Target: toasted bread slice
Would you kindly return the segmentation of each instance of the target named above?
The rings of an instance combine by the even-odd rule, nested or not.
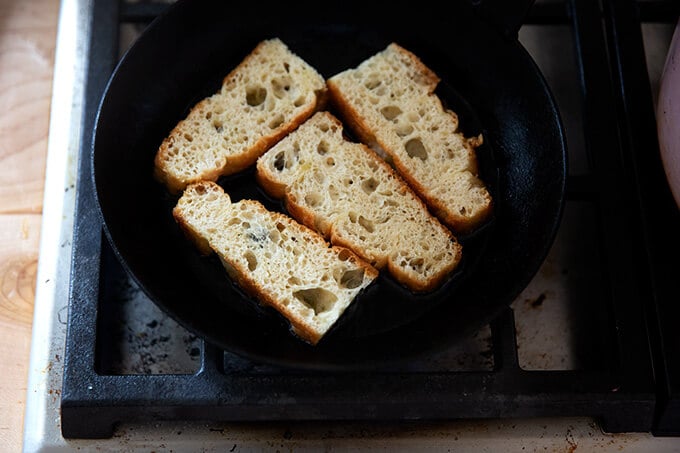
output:
[[[329,112],[318,112],[259,158],[256,165],[258,183],[273,197],[284,199],[286,207],[293,217],[324,235],[331,243],[347,247],[379,269],[387,268],[397,281],[414,291],[429,291],[439,285],[458,265],[462,255],[462,247],[451,232],[430,213],[425,205],[392,168],[364,144],[348,141],[343,135],[343,127],[339,120]]]
[[[457,234],[472,232],[490,217],[492,209],[492,198],[485,184],[478,176],[476,149],[484,141],[482,136],[467,138],[459,131],[457,115],[444,107],[434,91],[440,80],[416,55],[395,43],[391,43],[383,50],[365,60],[356,67],[331,76],[327,81],[331,101],[338,110],[341,117],[358,137],[386,158],[424,201],[435,215]]]
[[[178,123],[160,145],[155,158],[155,177],[166,185],[170,192],[179,193],[187,184],[201,180],[215,181],[221,176],[235,173],[253,164],[261,154],[324,105],[326,89],[325,80],[315,69],[294,53],[278,37],[260,42],[252,52],[234,69],[225,77],[220,91],[198,102],[191,110],[187,117]]]
[[[218,184],[206,181],[192,184],[187,187],[173,211],[174,218],[185,232],[198,246],[202,253],[216,252],[228,273],[243,290],[261,302],[271,306],[288,319],[295,335],[315,346],[354,300],[356,296],[378,276],[378,271],[346,248],[331,246],[317,233],[282,213],[269,211],[257,200],[232,201]]]

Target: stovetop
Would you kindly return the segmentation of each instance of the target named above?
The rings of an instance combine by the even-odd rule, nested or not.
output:
[[[402,448],[426,444],[462,448],[518,448],[639,445],[672,448],[672,436],[680,435],[678,335],[673,325],[680,285],[666,264],[680,253],[680,217],[660,168],[653,108],[661,66],[679,10],[672,1],[603,1],[602,6],[589,0],[537,1],[520,31],[520,39],[544,73],[558,103],[567,135],[570,171],[564,217],[554,245],[534,280],[499,318],[450,350],[401,366],[357,374],[299,371],[258,364],[211,346],[176,324],[140,291],[117,262],[97,222],[86,157],[99,98],[118,58],[147,24],[168,4],[65,0],[62,5],[55,72],[41,246],[25,428],[25,450],[55,450],[94,446],[105,449],[190,448],[198,441],[205,448],[318,448],[324,446],[386,446],[392,440]]]

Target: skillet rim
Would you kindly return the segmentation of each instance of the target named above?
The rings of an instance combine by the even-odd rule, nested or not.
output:
[[[270,356],[266,353],[260,353],[231,344],[225,343],[224,339],[209,333],[180,316],[161,301],[157,300],[144,281],[130,264],[124,251],[120,249],[116,237],[116,231],[112,230],[101,202],[101,192],[97,177],[97,142],[102,112],[111,93],[111,89],[117,76],[128,60],[129,56],[143,41],[148,30],[163,25],[163,21],[174,11],[181,9],[181,5],[189,2],[185,0],[180,0],[168,7],[166,11],[151,22],[140,38],[127,50],[119,61],[106,85],[97,110],[90,155],[92,163],[91,175],[99,218],[110,246],[123,267],[130,276],[151,299],[155,303],[184,327],[217,346],[257,361],[299,368],[327,369],[336,368],[346,369],[351,359],[351,368],[372,368],[385,364],[408,361],[423,352],[405,353],[399,357],[377,359],[365,356],[361,361],[355,361],[350,358],[316,356],[313,352],[309,355],[311,361]],[[559,179],[553,192],[558,194],[550,227],[545,230],[542,245],[533,256],[523,279],[517,280],[514,285],[507,293],[503,303],[497,303],[494,310],[489,310],[484,320],[479,320],[478,327],[489,321],[508,305],[531,280],[546,257],[557,233],[563,209],[567,170],[566,147],[566,139],[556,103],[548,85],[539,68],[523,46],[516,41],[511,43],[530,65],[543,89],[542,94],[547,97],[547,102],[557,126],[552,132],[556,132],[560,147]],[[438,343],[430,342],[425,348],[427,353],[445,348],[454,340],[454,336],[447,342]],[[415,320],[414,325],[416,329],[428,329],[420,322]]]

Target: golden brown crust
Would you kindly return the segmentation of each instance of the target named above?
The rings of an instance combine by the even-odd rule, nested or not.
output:
[[[328,79],[326,83],[328,88],[329,97],[334,108],[351,131],[356,135],[359,140],[374,150],[377,145],[383,150],[382,146],[378,143],[375,135],[364,119],[357,111],[352,104],[348,102],[343,95],[341,90],[337,85],[333,79]]]
[[[185,217],[182,211],[175,207],[172,212],[175,220],[179,226],[183,234],[198,250],[200,254],[206,256],[214,252],[205,238],[201,237],[199,233],[193,229],[190,222]]]
[[[428,86],[429,88],[428,94],[433,94],[440,81],[439,76],[422,62],[422,60],[414,53],[408,50],[397,43],[394,42],[389,45],[403,60],[406,65],[411,66],[413,70],[411,74],[413,78],[419,85]]]
[[[444,108],[434,92],[440,78],[413,53],[393,42],[383,51],[366,60],[356,68],[341,72],[327,79],[328,92],[332,104],[353,133],[385,158],[414,190],[436,216],[457,234],[471,233],[491,216],[493,208],[492,197],[478,176],[476,149],[484,142],[482,136],[467,138],[458,131],[458,119],[456,113]],[[420,146],[413,153],[408,150],[409,140]],[[455,146],[450,143],[453,137],[458,142]]]
[[[315,231],[283,214],[267,210],[258,200],[241,200],[233,204],[221,187],[212,182],[202,181],[188,186],[172,212],[177,223],[202,253],[215,251],[232,280],[248,295],[259,302],[271,306],[290,322],[291,330],[302,339],[313,345],[317,344],[359,292],[369,285],[378,275],[378,271],[348,249],[330,245]],[[311,291],[312,296],[305,296],[305,291]]]
[[[363,143],[350,142],[343,136],[343,124],[329,112],[318,112],[291,134],[260,157],[257,164],[257,179],[262,188],[271,195],[283,200],[290,215],[300,222],[317,231],[333,244],[351,249],[359,256],[379,269],[386,268],[400,282],[413,291],[430,291],[442,283],[457,266],[462,255],[462,247],[451,231],[443,226],[394,169]]]
[[[302,123],[313,113],[326,104],[326,87],[324,78],[311,66],[294,54],[278,39],[261,41],[249,55],[225,77],[220,91],[198,102],[184,119],[177,124],[159,146],[154,161],[154,177],[166,186],[171,193],[178,193],[189,184],[202,180],[215,181],[221,176],[234,174],[254,164],[258,156]],[[266,76],[256,77],[258,73]]]

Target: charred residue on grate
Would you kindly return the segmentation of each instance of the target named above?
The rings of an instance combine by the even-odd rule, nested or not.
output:
[[[179,325],[152,302],[131,279],[117,261],[107,243],[102,248],[101,281],[97,327],[95,360],[97,372],[101,374],[123,375],[142,374],[192,374],[200,369],[201,340]]]

